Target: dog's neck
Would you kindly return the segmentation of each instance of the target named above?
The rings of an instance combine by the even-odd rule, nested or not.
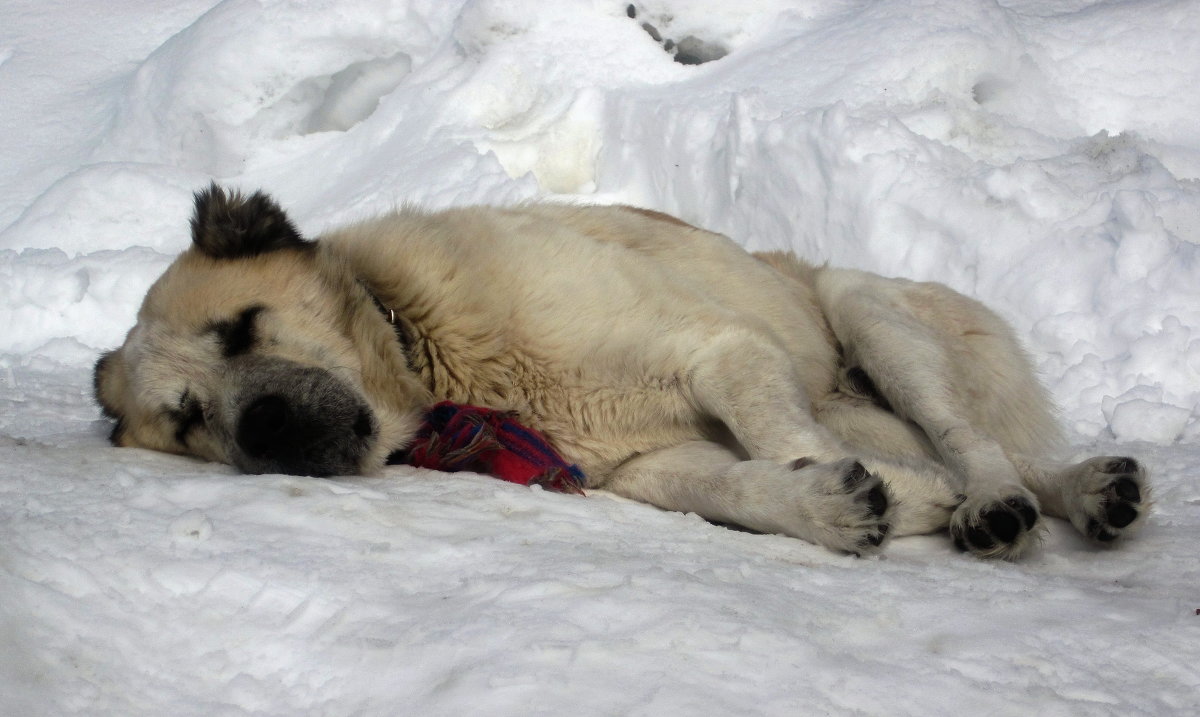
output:
[[[400,327],[395,310],[385,306],[381,300],[363,283],[363,286],[374,303],[383,315],[386,320],[396,329],[398,335],[402,333],[402,327]]]
[[[359,279],[359,283],[388,323],[392,326],[407,364],[412,368],[412,363],[410,355],[411,339],[404,324],[395,310],[385,305],[363,280]]]

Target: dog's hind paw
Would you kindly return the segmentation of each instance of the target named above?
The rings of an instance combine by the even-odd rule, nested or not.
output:
[[[982,558],[997,558],[1011,560],[1018,558],[1037,542],[1040,514],[1036,498],[1022,488],[1016,488],[1012,494],[1002,498],[984,497],[967,497],[951,516],[949,530],[955,544],[959,549]]]
[[[1150,507],[1148,471],[1134,458],[1105,456],[1090,459],[1070,468],[1063,484],[1065,508],[1072,524],[1088,539],[1104,545],[1113,545],[1134,532],[1144,521]]]

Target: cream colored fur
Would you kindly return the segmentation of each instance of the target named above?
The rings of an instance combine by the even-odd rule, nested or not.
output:
[[[364,397],[380,430],[358,470],[375,473],[389,453],[406,445],[422,409],[436,399],[513,410],[587,473],[588,484],[639,500],[861,554],[877,551],[892,536],[950,529],[957,542],[980,556],[1018,557],[1036,542],[1039,510],[1069,519],[1088,537],[1109,543],[1138,527],[1146,511],[1146,470],[1130,459],[1100,459],[1064,468],[1046,461],[1058,437],[1048,401],[1008,326],[984,306],[943,286],[809,265],[788,254],[749,255],[732,241],[654,212],[627,208],[533,205],[507,209],[476,207],[433,213],[404,210],[327,233],[314,252],[280,250],[240,259],[213,259],[192,248],[152,288],[124,347],[97,368],[98,398],[121,422],[115,442],[227,461],[238,418],[228,396],[244,394],[234,362],[224,360],[203,327],[253,304],[265,305],[253,353],[328,370]],[[185,389],[204,406],[205,425],[182,445],[172,438],[169,409]],[[411,342],[406,355],[364,287],[397,314]],[[1136,515],[1122,527],[1109,524],[1122,500]]]

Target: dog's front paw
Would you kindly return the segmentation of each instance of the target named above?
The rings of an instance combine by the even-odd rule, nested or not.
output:
[[[1148,472],[1134,458],[1105,456],[1089,459],[1072,468],[1070,478],[1063,483],[1064,501],[1071,522],[1085,537],[1102,544],[1111,545],[1128,536],[1142,524],[1149,508]]]
[[[891,505],[888,492],[880,477],[870,472],[860,462],[850,459],[827,464],[810,464],[802,459],[793,464],[796,477],[803,491],[804,512],[808,518],[801,537],[833,549],[859,555],[871,554],[880,551],[889,537]]]
[[[1013,488],[1011,494],[1000,498],[979,496],[966,497],[952,515],[949,528],[955,544],[960,550],[967,551],[980,558],[997,558],[1011,560],[1018,558],[1037,542],[1040,513],[1036,498],[1023,488]]]

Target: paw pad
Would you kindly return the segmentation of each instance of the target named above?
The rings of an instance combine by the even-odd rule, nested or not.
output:
[[[1127,503],[1123,503],[1110,504],[1105,506],[1105,511],[1108,523],[1113,527],[1122,528],[1126,527],[1136,520],[1138,514],[1137,510]]]
[[[968,514],[952,522],[951,533],[955,544],[961,551],[969,551],[985,557],[1009,557],[1019,551],[1022,539],[1034,529],[1038,521],[1038,509],[1024,496],[1015,496],[985,506],[974,515]]]
[[[1144,477],[1144,472],[1137,460],[1127,457],[1114,457],[1100,460],[1093,464],[1102,482],[1098,487],[1098,502],[1088,509],[1084,531],[1087,536],[1102,543],[1111,543],[1121,537],[1121,531],[1135,523],[1143,511],[1143,490],[1139,483]]]
[[[842,478],[843,485],[847,493],[855,493],[866,489],[865,495],[856,498],[866,502],[870,514],[876,517],[882,517],[887,510],[889,505],[887,493],[882,482],[877,480],[860,462],[855,461]],[[868,489],[866,484],[875,480],[875,484]]]
[[[882,516],[886,511],[889,504],[887,496],[882,485],[877,485],[868,492],[867,497],[867,502],[868,508],[873,515],[878,516]]]
[[[890,529],[890,525],[886,523],[881,523],[877,528],[876,532],[868,535],[865,540],[870,546],[877,547],[883,543]]]
[[[983,522],[987,525],[988,532],[1002,543],[1011,543],[1021,531],[1021,521],[1016,514],[1004,509],[993,509],[982,514]]]
[[[855,462],[843,478],[844,485],[848,491],[852,491],[872,476],[867,470],[861,463]]]
[[[828,486],[838,494],[840,500],[849,501],[845,506],[842,520],[852,535],[849,552],[858,555],[876,552],[886,541],[890,531],[888,514],[890,503],[887,488],[879,476],[869,471],[860,461],[846,461],[842,467],[838,483]]]
[[[1114,482],[1114,492],[1122,499],[1131,502],[1140,502],[1141,498],[1139,489],[1135,481],[1128,477],[1123,477]]]
[[[1014,510],[1020,517],[1024,526],[1025,530],[1032,530],[1036,524],[1038,519],[1038,512],[1034,507],[1027,499],[1019,497],[1014,497],[1004,501],[1005,505]]]
[[[1100,522],[1096,520],[1091,520],[1088,526],[1088,534],[1095,539],[1102,542],[1111,542],[1117,539],[1118,535],[1110,532],[1104,529]]]

